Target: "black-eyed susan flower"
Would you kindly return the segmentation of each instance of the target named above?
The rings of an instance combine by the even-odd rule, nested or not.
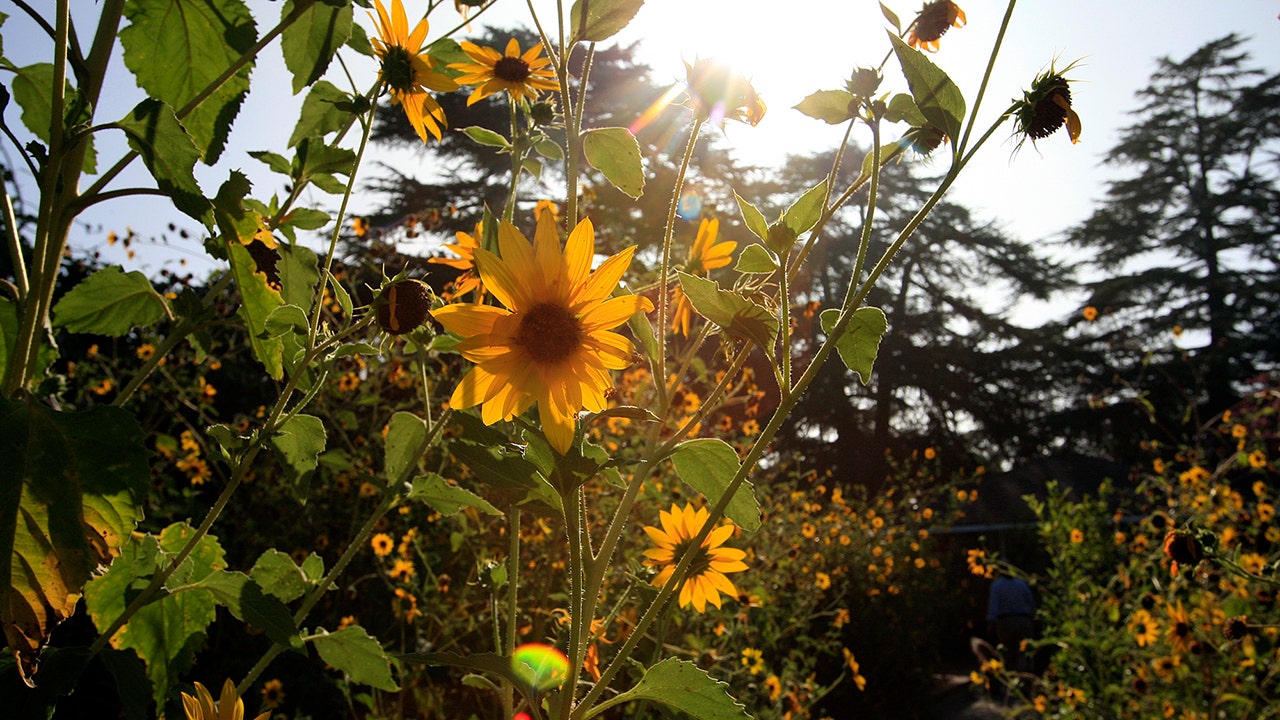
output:
[[[1065,125],[1072,144],[1079,143],[1082,129],[1080,118],[1072,107],[1072,99],[1068,80],[1065,75],[1075,64],[1061,71],[1051,68],[1034,79],[1029,90],[1024,91],[1024,97],[1014,103],[1013,110],[1016,125],[1015,134],[1034,141],[1046,138]]]
[[[552,216],[545,212],[539,220],[532,245],[512,224],[504,222],[498,232],[500,256],[477,247],[473,252],[481,280],[502,306],[449,304],[435,312],[435,318],[448,330],[464,338],[456,349],[475,365],[454,390],[449,405],[459,409],[480,405],[482,420],[487,424],[511,419],[537,404],[542,427],[551,446],[563,455],[572,444],[578,411],[602,412],[607,406],[605,391],[614,386],[609,371],[622,369],[631,363],[633,348],[629,340],[611,331],[639,311],[652,310],[652,301],[635,295],[609,297],[632,259],[634,247],[622,250],[591,271],[595,242],[592,223],[585,219],[570,233],[563,251]]]
[[[737,245],[737,241],[717,241],[719,220],[703,218],[683,270],[692,275],[707,277],[709,271],[726,266],[731,262],[733,253]],[[672,299],[672,314],[671,325],[672,331],[687,337],[693,312],[692,305],[678,284],[674,289]]]
[[[550,59],[542,56],[542,43],[536,44],[522,54],[517,39],[511,37],[503,54],[491,48],[464,41],[460,45],[472,62],[466,63],[454,63],[449,66],[464,73],[457,81],[462,85],[476,85],[468,100],[468,106],[494,93],[505,91],[513,101],[536,100],[541,90],[559,90],[559,85],[550,66]]]
[[[775,675],[769,675],[765,680],[765,687],[768,692],[769,699],[771,702],[775,701],[781,696],[782,686],[780,679]]]
[[[378,16],[374,20],[378,36],[370,39],[381,65],[381,78],[388,88],[393,103],[402,106],[410,123],[425,144],[428,132],[438,140],[441,138],[441,127],[446,121],[443,109],[428,91],[449,92],[457,89],[458,85],[447,76],[434,70],[434,62],[423,46],[430,26],[424,16],[410,33],[402,0],[392,0],[391,14],[387,12],[382,0],[374,0]]]
[[[940,38],[952,27],[960,28],[966,24],[966,16],[962,9],[950,0],[938,0],[924,4],[907,33],[907,43],[913,47],[935,52],[940,48]]]
[[[1165,605],[1168,621],[1167,638],[1170,644],[1176,651],[1184,653],[1190,649],[1191,643],[1194,638],[1194,626],[1180,599],[1174,604]]]
[[[283,689],[283,683],[278,679],[272,679],[265,683],[261,690],[262,702],[264,706],[270,709],[275,709],[282,703],[285,696]]]
[[[747,78],[739,72],[715,60],[698,59],[693,65],[686,63],[689,99],[696,116],[703,121],[709,120],[723,126],[725,120],[732,119],[755,126],[763,119],[767,107]]]
[[[1159,639],[1159,626],[1149,612],[1144,609],[1139,609],[1135,613],[1130,623],[1130,629],[1139,647],[1145,647],[1153,644]]]
[[[748,671],[752,675],[757,675],[765,670],[765,665],[762,651],[755,648],[748,647],[742,651],[741,663]]]
[[[371,546],[376,556],[383,557],[389,555],[394,547],[394,543],[391,537],[385,533],[378,533],[371,538]]]
[[[1086,321],[1091,322],[1095,321],[1098,316],[1098,309],[1093,306],[1087,306],[1082,311],[1082,316]]]
[[[679,591],[679,605],[682,609],[692,604],[699,613],[704,612],[708,602],[718,608],[722,607],[720,592],[735,598],[739,593],[725,574],[747,570],[745,551],[722,546],[734,532],[735,526],[729,522],[712,530],[706,537],[689,567],[688,574]],[[656,546],[644,552],[646,566],[662,568],[651,584],[663,588],[671,579],[675,569],[695,536],[702,530],[710,515],[706,508],[695,510],[691,504],[681,508],[673,504],[670,511],[659,511],[661,528],[646,525],[644,529]]]
[[[237,695],[235,684],[228,678],[222,688],[220,697],[216,704],[208,690],[199,682],[194,682],[195,696],[181,692],[184,710],[187,720],[239,720],[244,717],[243,700]],[[270,716],[269,710],[257,716],[254,720],[264,720]]]

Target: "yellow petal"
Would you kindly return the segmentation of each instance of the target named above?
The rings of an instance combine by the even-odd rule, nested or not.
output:
[[[568,278],[574,287],[581,285],[588,276],[594,253],[594,232],[592,222],[588,219],[583,219],[569,235],[565,250],[565,256]]]
[[[495,322],[500,318],[512,316],[512,312],[494,306],[470,304],[451,304],[434,311],[433,315],[448,331],[465,338],[493,333]]]
[[[513,272],[515,268],[510,266],[497,256],[483,249],[476,249],[476,266],[486,287],[506,308],[513,310],[527,308],[530,304],[526,285],[521,282]]]
[[[635,246],[631,246],[608,258],[579,288],[572,300],[575,311],[592,301],[602,300],[610,295],[631,261],[635,251]]]

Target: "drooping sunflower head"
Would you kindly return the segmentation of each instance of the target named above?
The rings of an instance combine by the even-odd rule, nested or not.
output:
[[[765,104],[747,78],[727,65],[714,60],[698,59],[692,66],[686,62],[688,91],[691,105],[697,117],[703,120],[710,120],[722,126],[726,119],[738,120],[754,126],[759,124],[767,109]]]
[[[627,248],[604,261],[594,272],[589,269],[594,255],[594,229],[589,220],[584,220],[571,232],[562,251],[554,217],[546,212],[539,217],[532,245],[512,224],[504,222],[498,229],[499,256],[479,247],[473,251],[480,280],[503,307],[476,304],[444,306],[433,314],[446,329],[464,338],[456,349],[475,365],[452,393],[450,404],[459,409],[480,405],[485,424],[514,418],[537,404],[542,427],[550,444],[563,455],[572,445],[579,410],[602,412],[607,406],[606,391],[614,386],[609,371],[623,369],[632,362],[633,346],[628,339],[611,331],[637,312],[652,310],[652,301],[634,294],[610,297],[631,260],[635,247]]]
[[[1052,68],[1036,77],[1022,99],[1015,102],[1013,112],[1016,124],[1015,133],[1024,140],[1029,138],[1034,142],[1048,137],[1065,125],[1073,144],[1079,142],[1082,128],[1080,118],[1072,107],[1072,98],[1068,80],[1064,75],[1075,63],[1062,71],[1057,71]]]
[[[679,607],[684,608],[691,604],[701,614],[709,603],[718,608],[722,607],[721,592],[734,599],[740,594],[725,574],[747,570],[744,550],[722,546],[733,534],[735,526],[729,522],[712,530],[697,550],[679,592]],[[695,510],[690,503],[681,508],[673,503],[670,511],[662,510],[659,514],[661,528],[649,526],[643,528],[656,546],[644,552],[646,566],[661,568],[651,584],[663,588],[672,578],[677,565],[711,515],[705,507]]]
[[[513,101],[536,100],[542,90],[556,91],[559,86],[549,58],[542,56],[543,45],[539,43],[522,53],[517,39],[511,37],[503,54],[494,49],[463,41],[460,46],[472,62],[454,63],[449,66],[464,73],[458,80],[460,84],[477,86],[468,99],[468,106],[494,93],[505,91]]]
[[[924,4],[907,33],[907,42],[913,47],[935,52],[939,49],[941,37],[952,27],[963,27],[966,23],[966,16],[962,9],[950,0],[938,0]]]

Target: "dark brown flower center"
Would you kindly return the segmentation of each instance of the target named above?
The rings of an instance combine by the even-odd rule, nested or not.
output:
[[[1064,125],[1067,115],[1067,108],[1072,103],[1068,82],[1060,76],[1053,76],[1044,85],[1032,91],[1040,95],[1040,99],[1035,102],[1032,119],[1027,128],[1027,134],[1037,140],[1046,138]],[[1055,95],[1060,96],[1066,107],[1054,100]]]
[[[958,18],[957,6],[948,0],[942,0],[926,6],[921,12],[916,22],[915,35],[921,42],[933,42],[939,40],[953,25]]]
[[[523,83],[530,77],[531,69],[527,62],[520,57],[504,56],[495,63],[493,72],[495,77],[500,80],[516,83]]]
[[[550,303],[543,303],[533,307],[522,316],[514,341],[523,348],[536,363],[555,363],[568,357],[581,345],[582,331],[578,320],[563,306]]]
[[[401,92],[409,90],[413,87],[414,74],[410,54],[405,48],[395,45],[387,46],[387,50],[382,59],[382,78],[391,90]]]
[[[709,554],[704,548],[696,554],[686,574],[687,579],[695,578],[710,570],[711,558]],[[688,548],[690,544],[691,540],[682,540],[676,544],[673,550],[674,556],[673,564],[678,564]]]

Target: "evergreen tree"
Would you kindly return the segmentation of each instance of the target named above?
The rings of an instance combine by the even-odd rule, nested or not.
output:
[[[1254,68],[1239,36],[1231,35],[1210,42],[1181,60],[1161,58],[1148,86],[1137,94],[1142,103],[1107,156],[1107,163],[1133,173],[1108,185],[1105,201],[1085,222],[1068,232],[1067,242],[1090,253],[1090,264],[1103,278],[1089,283],[1090,304],[1101,314],[1091,327],[1093,348],[1109,357],[1109,365],[1088,370],[1100,385],[1116,377],[1158,420],[1175,422],[1186,406],[1180,395],[1211,414],[1227,408],[1238,398],[1242,382],[1276,366],[1280,348],[1280,285],[1277,235],[1280,216],[1280,76]],[[1185,360],[1170,340],[1176,334],[1194,349]]]

